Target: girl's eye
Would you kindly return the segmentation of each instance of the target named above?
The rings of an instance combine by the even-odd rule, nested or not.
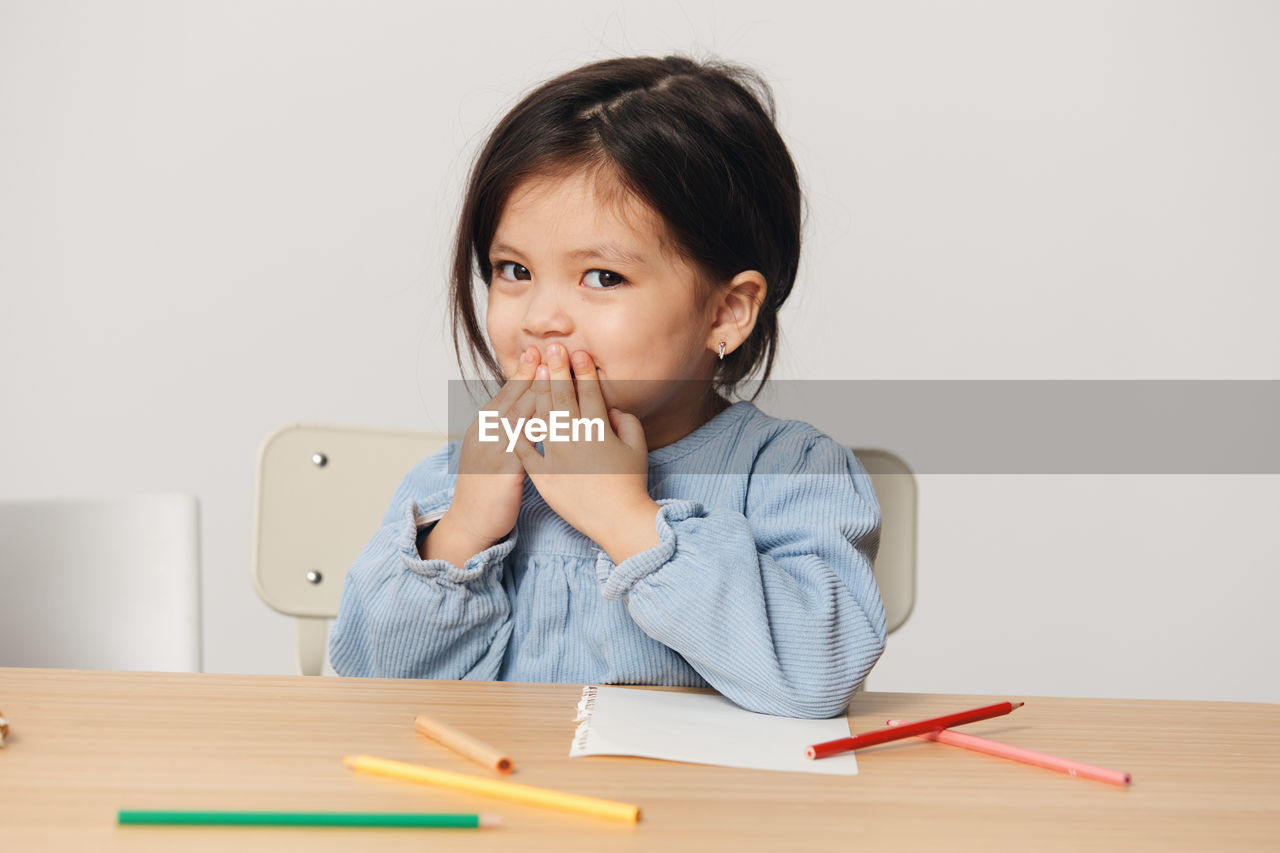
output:
[[[601,278],[599,286],[595,286],[587,285],[592,289],[613,289],[619,286],[627,280],[620,275],[606,270],[589,270],[586,274],[584,281],[589,281],[590,276],[594,274],[599,274]]]
[[[525,278],[509,278],[503,274],[501,277],[508,281],[528,280],[532,277],[527,268],[517,263],[508,261],[494,263],[493,268],[495,272],[499,272],[504,268],[508,266],[515,268],[513,273],[518,276],[523,275]]]
[[[492,269],[501,279],[509,281],[526,281],[531,280],[531,274],[527,267],[513,261],[500,261],[492,263]],[[594,285],[588,283],[589,289],[613,289],[622,285],[626,280],[622,275],[605,270],[589,270],[583,280],[590,282],[592,276],[597,274],[601,277],[599,283]],[[510,267],[510,273],[505,271]]]

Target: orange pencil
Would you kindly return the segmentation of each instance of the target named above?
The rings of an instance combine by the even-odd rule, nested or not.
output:
[[[1122,786],[1130,784],[1130,774],[1030,750],[979,737],[948,730],[923,733],[917,736],[947,744],[1067,773],[1071,775]],[[907,725],[908,721],[899,720],[887,720],[889,726]]]
[[[508,774],[514,769],[510,758],[494,747],[443,723],[425,716],[416,716],[414,722],[418,732],[499,773]]]

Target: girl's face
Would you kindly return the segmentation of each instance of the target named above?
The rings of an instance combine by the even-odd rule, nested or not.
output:
[[[552,343],[565,346],[567,356],[584,349],[594,358],[606,404],[638,416],[644,424],[669,422],[680,408],[694,406],[693,416],[702,415],[716,359],[712,340],[714,307],[696,297],[694,269],[661,249],[659,222],[653,211],[626,195],[620,203],[598,197],[594,179],[585,170],[568,177],[534,177],[517,187],[501,215],[489,253],[493,271],[486,316],[488,337],[506,376],[515,373],[522,352],[534,345],[546,364]]]

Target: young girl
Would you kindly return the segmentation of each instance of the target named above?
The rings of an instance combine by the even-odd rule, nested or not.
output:
[[[774,123],[769,86],[745,68],[676,57],[605,60],[567,73],[535,89],[497,125],[472,170],[457,237],[452,285],[454,344],[461,363],[459,335],[502,387],[484,408],[512,424],[555,411],[602,419],[602,440],[554,441],[481,441],[479,425],[410,471],[391,501],[381,527],[349,571],[331,641],[331,662],[339,675],[711,686],[744,708],[769,714],[821,718],[839,714],[885,647],[885,615],[871,569],[879,536],[879,509],[869,476],[850,450],[806,423],[770,417],[746,399],[731,404],[724,396],[763,363],[767,381],[778,337],[777,315],[793,284],[799,259],[801,197],[795,167]],[[473,268],[487,287],[486,346],[473,297]]]

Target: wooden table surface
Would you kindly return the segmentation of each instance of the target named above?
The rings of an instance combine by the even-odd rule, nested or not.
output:
[[[853,777],[743,770],[619,757],[568,758],[580,685],[81,671],[0,668],[0,709],[12,724],[6,748],[0,750],[0,850],[368,850],[419,849],[432,845],[454,850],[681,849],[772,850],[1280,850],[1280,706],[1262,704],[872,693],[857,695],[849,713],[852,731],[880,728],[887,717],[917,719],[1010,698],[1027,700],[1013,715],[964,727],[967,732],[1130,772],[1134,783],[1126,789],[916,739],[883,745],[859,753],[860,774]],[[516,765],[513,781],[633,803],[642,807],[641,822],[630,825],[356,773],[342,766],[342,755],[361,753],[483,775],[487,772],[417,734],[412,721],[416,714],[430,715],[507,749]],[[432,811],[493,812],[505,817],[501,830],[117,827],[120,808]]]

